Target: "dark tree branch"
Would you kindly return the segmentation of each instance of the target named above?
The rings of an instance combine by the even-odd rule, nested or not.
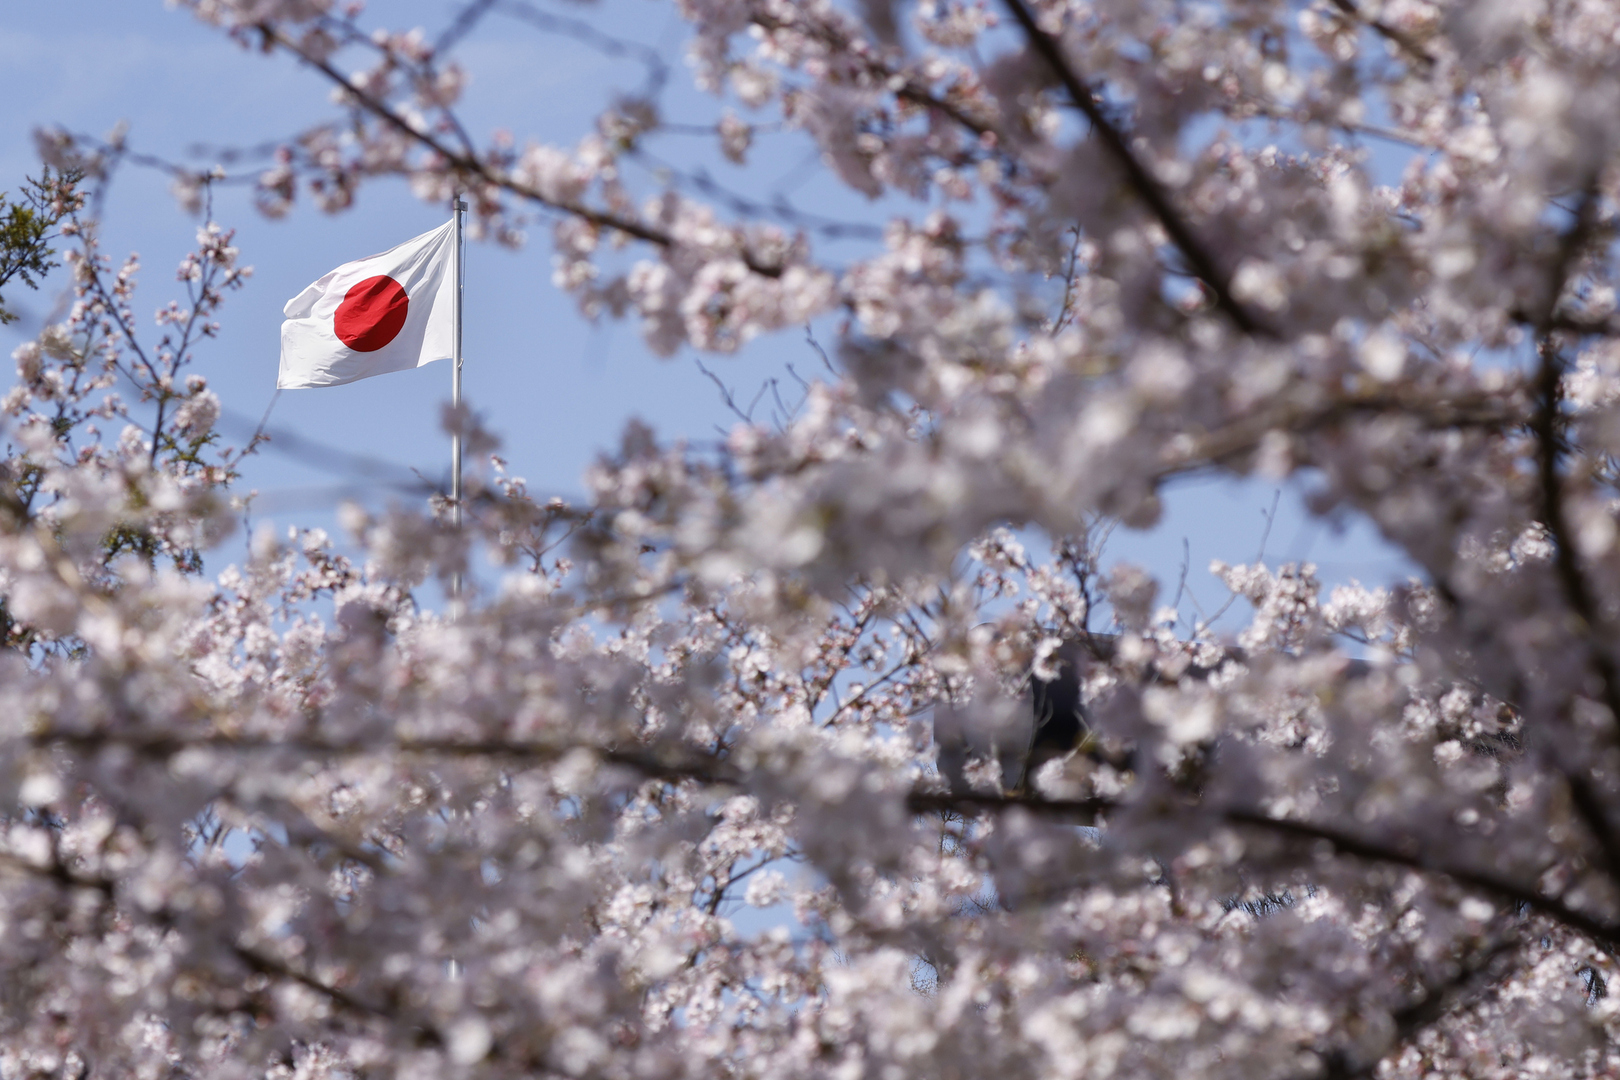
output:
[[[1101,813],[1119,805],[1107,799],[1053,800],[1027,795],[999,795],[971,792],[947,793],[913,792],[907,798],[907,806],[913,813],[950,812],[969,814],[978,811],[998,811],[1021,809],[1038,815],[1080,820],[1081,824],[1093,824]]]
[[[1455,1005],[1460,994],[1470,989],[1500,958],[1513,952],[1520,944],[1518,936],[1511,936],[1492,946],[1479,950],[1463,963],[1454,977],[1433,987],[1427,987],[1411,1004],[1390,1014],[1395,1032],[1388,1049],[1372,1060],[1356,1063],[1341,1049],[1326,1054],[1326,1066],[1320,1076],[1324,1080],[1369,1080],[1376,1074],[1379,1064],[1396,1053],[1423,1031],[1437,1022]]]
[[[413,125],[378,98],[359,89],[327,61],[308,54],[294,41],[269,23],[259,23],[257,28],[266,41],[286,49],[339,86],[365,111],[441,157],[452,169],[466,177],[475,177],[495,187],[549,208],[576,216],[598,227],[619,232],[663,248],[674,248],[678,243],[672,235],[635,219],[608,211],[598,210],[580,203],[553,199],[491,167],[470,153],[456,151],[432,134]],[[745,251],[738,254],[751,271],[767,277],[781,277],[785,267],[760,263]]]
[[[755,201],[722,186],[703,168],[683,169],[643,149],[632,148],[625,154],[651,170],[656,170],[670,177],[677,186],[688,187],[738,214],[773,218],[786,224],[832,239],[854,238],[881,240],[886,230],[879,226],[836,220],[797,209],[783,197],[771,205]]]
[[[1301,821],[1275,818],[1251,810],[1229,809],[1218,814],[1231,825],[1261,829],[1297,840],[1328,844],[1338,854],[1367,861],[1403,866],[1428,874],[1442,876],[1507,903],[1524,906],[1557,921],[1608,951],[1620,950],[1620,924],[1605,921],[1540,893],[1535,888],[1474,868],[1450,864],[1368,840],[1334,828]],[[916,792],[908,797],[908,807],[915,812],[953,812],[968,814],[975,811],[1020,809],[1039,814],[1095,822],[1099,814],[1121,806],[1109,799],[1069,800],[1046,800],[1029,796],[1002,796],[976,793],[944,794]],[[1429,1012],[1419,1007],[1407,1019],[1413,1025],[1429,1022]],[[1437,1001],[1427,1008],[1441,1008]],[[1194,807],[1189,812],[1204,812]]]
[[[273,958],[239,944],[233,944],[229,950],[250,969],[265,975],[292,980],[320,993],[351,1011],[389,1019],[388,1011],[360,1000],[340,989],[328,985]],[[89,890],[99,894],[109,903],[115,902],[118,884],[116,879],[101,875],[93,876],[75,872],[58,858],[43,866],[12,855],[0,853],[0,863],[35,877],[45,878],[64,888]],[[161,908],[153,915],[161,923],[172,919],[172,912]]]
[[[1232,295],[1229,275],[1172,202],[1169,195],[1131,148],[1125,134],[1110,121],[1094,94],[1067,59],[1058,40],[1041,28],[1024,0],[1004,0],[1007,7],[1022,28],[1032,50],[1044,60],[1064,86],[1076,108],[1083,113],[1113,159],[1125,173],[1129,185],[1157,219],[1192,270],[1214,296],[1217,305],[1244,333],[1275,338],[1275,331],[1260,321]]]
[[[741,776],[727,761],[702,754],[661,754],[655,750],[626,750],[575,743],[538,743],[501,740],[409,739],[379,740],[375,742],[325,740],[316,736],[280,740],[220,735],[184,735],[105,732],[41,732],[31,740],[37,746],[61,746],[84,752],[118,746],[160,760],[191,749],[211,749],[261,753],[281,751],[341,757],[391,753],[470,759],[485,758],[512,761],[554,761],[576,750],[585,750],[611,765],[625,767],[648,778],[670,781],[692,780],[717,784],[736,783]]]
[[[435,57],[442,55],[450,50],[464,38],[489,11],[498,0],[470,0],[448,27],[440,34],[433,44]]]
[[[1620,924],[1604,921],[1539,892],[1534,888],[1477,869],[1449,864],[1380,844],[1333,828],[1295,820],[1274,818],[1250,810],[1230,809],[1221,814],[1225,820],[1235,825],[1258,828],[1299,840],[1325,843],[1338,853],[1369,861],[1403,866],[1426,873],[1448,877],[1460,884],[1512,904],[1521,904],[1559,922],[1605,949],[1620,949]]]
[[[1271,430],[1302,434],[1328,429],[1352,419],[1388,413],[1416,422],[1431,430],[1476,429],[1494,432],[1524,424],[1528,418],[1516,387],[1500,392],[1484,392],[1468,395],[1375,392],[1357,393],[1319,403],[1302,404],[1290,401],[1266,405],[1249,415],[1190,439],[1165,443],[1174,450],[1166,454],[1159,473],[1161,479],[1232,461],[1252,452]]]
[[[851,40],[833,28],[823,24],[812,25],[801,14],[797,22],[789,22],[780,17],[780,12],[790,10],[785,7],[777,11],[750,10],[748,17],[751,22],[767,32],[789,30],[816,38],[824,43],[834,54],[861,59],[874,83],[887,87],[897,76],[902,84],[892,92],[899,98],[917,106],[938,112],[978,136],[994,133],[994,126],[982,119],[975,117],[958,106],[932,93],[926,85],[881,61],[879,52],[863,47],[857,48]]]
[[[388,1009],[367,1002],[337,987],[330,985],[271,956],[239,945],[232,945],[231,952],[250,970],[263,975],[297,983],[326,997],[349,1012],[398,1024],[399,1019]],[[440,1045],[443,1039],[431,1028],[425,1028],[421,1031],[429,1045]]]
[[[1350,19],[1365,25],[1395,45],[1427,71],[1434,67],[1436,61],[1429,53],[1402,31],[1378,18],[1368,18],[1363,14],[1352,0],[1332,0],[1335,6]]]
[[[1574,220],[1561,237],[1548,274],[1547,290],[1535,320],[1539,335],[1545,338],[1556,319],[1560,299],[1579,258],[1592,241],[1597,230],[1600,195],[1599,184],[1601,177],[1595,174],[1588,178],[1581,191],[1581,200],[1572,213]]]
[[[1557,313],[1544,321],[1545,330],[1566,332],[1582,336],[1620,336],[1620,316],[1585,318],[1561,313]],[[1535,322],[1528,315],[1521,311],[1514,311],[1513,316],[1518,322]]]
[[[1562,238],[1549,277],[1547,293],[1538,322],[1541,331],[1538,345],[1537,408],[1531,424],[1536,441],[1541,520],[1553,539],[1555,572],[1567,603],[1577,619],[1577,629],[1600,679],[1602,700],[1610,712],[1612,724],[1620,725],[1620,670],[1606,643],[1613,638],[1580,562],[1564,512],[1563,482],[1559,474],[1560,437],[1559,432],[1564,360],[1548,331],[1572,268],[1591,237],[1597,212],[1598,197],[1595,177],[1583,194],[1573,223]]]
[[[357,1016],[380,1019],[393,1024],[407,1024],[418,1033],[418,1040],[426,1045],[439,1046],[445,1041],[438,1031],[425,1022],[404,1018],[392,1010],[366,1001],[338,987],[331,985],[272,956],[232,941],[226,949],[250,970],[268,977],[295,982],[325,997],[336,1005]],[[0,855],[0,861],[30,875],[45,878],[64,888],[95,891],[109,904],[116,903],[118,880],[102,875],[92,876],[75,872],[59,859],[44,867],[9,855]],[[176,918],[175,911],[165,907],[150,913],[150,917],[159,925],[171,925]]]
[[[606,34],[588,22],[545,12],[522,0],[493,0],[503,13],[545,32],[567,36],[607,56],[636,61],[646,70],[646,82],[641,93],[648,98],[656,97],[667,81],[669,68],[664,56],[657,50],[638,42],[629,41]]]
[[[1610,878],[1620,884],[1620,838],[1611,822],[1605,801],[1582,770],[1570,770],[1565,774],[1572,802],[1587,829],[1601,849]]]

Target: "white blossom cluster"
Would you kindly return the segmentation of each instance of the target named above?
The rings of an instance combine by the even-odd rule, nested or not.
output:
[[[591,316],[639,319],[654,350],[725,350],[822,316],[839,327],[826,373],[778,425],[741,421],[719,448],[672,443],[637,425],[590,471],[586,503],[537,502],[498,459],[470,486],[459,531],[447,507],[345,512],[352,550],[315,531],[256,535],[243,566],[203,564],[243,509],[231,489],[239,456],[212,429],[220,405],[190,366],[224,293],[244,280],[229,234],[208,226],[151,343],[134,307],[135,263],[110,267],[75,210],[72,313],[17,353],[0,484],[0,1077],[567,1077],[588,1080],[1595,1077],[1620,1075],[1620,1014],[1610,988],[1620,947],[1620,374],[1614,250],[1620,195],[1620,6],[1594,0],[1024,0],[984,1],[677,0],[696,83],[720,98],[714,152],[744,164],[777,132],[813,140],[832,178],[872,202],[875,226],[824,245],[814,224],[633,180],[628,167],[663,124],[655,99],[616,102],[574,147],[472,139],[454,112],[464,76],[438,38],[370,26],[360,8],[315,0],[183,0],[247,46],[293,54],[334,83],[343,118],[292,139],[259,181],[262,209],[284,214],[303,192],[337,210],[371,177],[402,175],[428,200],[466,189],[484,234],[516,243],[524,213],[555,215],[556,279]],[[1311,565],[1212,567],[1252,619],[1228,636],[1143,569],[1103,561],[1104,532],[1154,523],[1167,482],[1210,471],[1302,478],[1316,513],[1367,520],[1420,571],[1417,579],[1325,588]],[[1030,682],[1076,678],[1090,728],[1030,776]],[[417,596],[475,565],[493,565],[447,614]],[[52,161],[95,169],[92,147],[43,136]],[[535,5],[470,3],[470,24]]]

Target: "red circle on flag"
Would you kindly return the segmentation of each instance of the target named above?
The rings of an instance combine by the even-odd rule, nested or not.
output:
[[[397,281],[385,274],[361,280],[347,291],[334,316],[334,326],[337,337],[349,348],[359,352],[371,352],[383,348],[397,336],[406,321],[409,305],[408,294]]]

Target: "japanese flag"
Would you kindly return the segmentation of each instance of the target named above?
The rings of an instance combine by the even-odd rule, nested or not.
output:
[[[453,221],[375,256],[343,264],[316,281],[285,305],[278,388],[302,388],[338,385],[385,373],[407,369],[452,357],[454,328],[454,225]]]

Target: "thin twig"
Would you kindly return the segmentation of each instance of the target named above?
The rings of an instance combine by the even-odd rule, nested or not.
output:
[[[837,378],[838,374],[825,350],[819,343],[814,335],[811,323],[806,322],[805,329],[806,341],[818,355],[830,374]]]
[[[1183,558],[1180,565],[1178,585],[1174,598],[1170,606],[1174,609],[1179,609],[1181,597],[1185,593],[1190,567],[1190,542],[1188,538],[1183,536]]]
[[[745,423],[752,423],[751,413],[752,405],[748,412],[744,412],[737,404],[731,391],[715,373],[704,365],[700,357],[694,357],[694,361],[699,370],[715,384],[719,391],[723,402],[732,413],[737,416]]]
[[[1264,563],[1265,553],[1271,531],[1275,522],[1277,511],[1280,503],[1281,489],[1279,488],[1274,491],[1273,501],[1268,511],[1263,514],[1266,524],[1261,537],[1255,563]]]

